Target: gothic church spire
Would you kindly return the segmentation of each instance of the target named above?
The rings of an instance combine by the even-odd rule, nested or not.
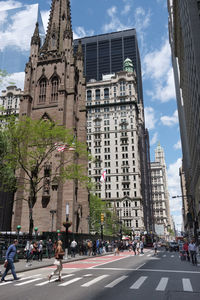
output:
[[[50,15],[49,20],[46,37],[45,40],[43,47],[41,48],[41,52],[56,51],[60,52],[64,51],[63,46],[63,40],[66,39],[70,39],[72,42],[73,35],[72,31],[71,16],[71,11],[70,0],[52,0]]]
[[[39,28],[39,24],[37,21],[34,33],[31,40],[31,45],[39,45],[40,47],[40,41]]]

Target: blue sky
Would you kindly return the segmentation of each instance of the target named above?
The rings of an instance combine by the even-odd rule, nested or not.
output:
[[[75,38],[132,28],[136,28],[139,45],[142,66],[143,82],[143,88],[146,126],[149,130],[151,145],[151,160],[154,161],[154,150],[159,141],[165,152],[165,156],[168,172],[168,181],[170,196],[180,195],[179,172],[178,170],[181,164],[181,159],[182,155],[179,131],[178,117],[173,77],[173,73],[171,65],[171,56],[168,35],[168,23],[167,0],[71,0],[73,33]],[[40,9],[45,29],[47,25],[51,0],[8,0],[6,1],[0,1],[0,57],[5,50],[12,44],[15,49],[16,57],[21,54],[24,58],[24,62],[28,59],[29,53],[30,38],[34,30],[33,24],[35,23],[36,13],[36,4],[39,3]],[[3,11],[7,9],[20,8],[25,5],[35,5],[23,12],[18,19],[13,25],[5,26],[8,21],[6,17],[2,20]],[[170,203],[171,213],[174,217],[176,224],[181,224],[181,198],[170,199]],[[16,69],[8,71],[14,74],[9,78],[23,89],[23,75],[24,65],[20,66],[16,64]]]

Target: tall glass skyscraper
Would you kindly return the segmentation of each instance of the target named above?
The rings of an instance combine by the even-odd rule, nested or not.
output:
[[[141,71],[141,66],[137,38],[135,29],[126,30],[112,33],[98,35],[89,37],[85,37],[81,39],[82,44],[83,48],[84,58],[84,74],[88,83],[91,79],[102,80],[102,75],[114,73],[123,70],[123,63],[126,58],[130,58],[132,60],[137,77],[138,81],[137,91],[138,93],[138,101],[143,102],[142,88]],[[78,39],[74,41],[74,47],[76,53],[78,44]]]

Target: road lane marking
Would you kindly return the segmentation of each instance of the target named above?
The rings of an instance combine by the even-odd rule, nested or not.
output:
[[[78,277],[76,278],[75,278],[66,282],[65,282],[61,284],[58,285],[60,286],[66,286],[75,282],[82,279],[84,277]]]
[[[149,257],[153,254],[148,254],[147,257]]]
[[[171,270],[155,269],[146,269],[138,268],[140,269],[134,268],[135,269],[129,268],[105,268],[95,267],[95,270],[107,270],[124,271],[138,271],[142,272],[140,271],[149,272],[160,272],[165,273],[163,272],[170,273],[177,273],[194,274],[200,274],[200,272],[196,271],[177,270]]]
[[[103,279],[109,276],[110,275],[104,275],[100,276],[80,286],[84,287],[88,287],[96,283],[97,282],[98,282]]]
[[[41,274],[37,274],[35,275],[30,276],[26,277],[23,277],[18,280],[19,281],[20,281],[32,278],[37,276],[41,276]],[[17,282],[13,280],[5,282],[4,282],[0,284],[0,286],[1,286],[13,283],[13,282]]]
[[[36,278],[31,280],[30,280],[17,284],[14,285],[16,286],[20,286],[28,284],[42,279],[43,278]]]
[[[139,289],[140,287],[144,282],[147,278],[147,276],[142,276],[129,288],[132,289]]]
[[[54,282],[58,279],[51,279],[53,280],[48,281],[50,280],[37,284],[35,285],[37,286],[42,286],[52,282]],[[75,274],[67,274],[69,275],[62,276],[62,279],[73,276]]]
[[[166,255],[163,255],[163,257],[166,257]]]
[[[174,256],[175,255],[171,255],[172,259]]]
[[[146,263],[144,263],[140,265],[135,269],[137,270],[144,266]]]
[[[157,291],[164,291],[166,288],[168,282],[168,278],[167,277],[163,277],[163,279],[162,277],[157,287],[156,288]]]
[[[185,278],[182,279],[183,289],[184,291],[193,292],[193,290],[190,280],[191,279]]]
[[[125,256],[119,257],[113,260],[102,263],[88,268],[86,269],[92,269],[97,267],[95,266],[100,266],[111,263],[124,259],[132,257],[131,256],[130,254],[129,256]]]
[[[109,284],[104,287],[108,288],[111,288],[115,286],[122,281],[128,277],[129,276],[124,276],[126,275],[122,276],[118,278]]]

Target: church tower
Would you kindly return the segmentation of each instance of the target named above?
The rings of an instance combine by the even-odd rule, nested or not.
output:
[[[42,46],[39,35],[39,26],[37,22],[31,41],[30,57],[25,69],[25,74],[24,95],[21,101],[20,110],[20,116],[27,116],[33,119],[38,120],[46,117],[65,127],[73,130],[74,134],[79,141],[86,142],[86,122],[85,99],[85,79],[83,76],[83,59],[81,42],[79,44],[77,53],[74,56],[73,45],[73,37],[71,21],[71,15],[70,0],[52,0],[50,15],[46,37]],[[50,202],[46,205],[42,204],[43,191],[39,195],[33,211],[34,226],[37,226],[39,231],[48,231],[52,229],[56,231],[57,229],[64,230],[62,223],[66,220],[66,206],[69,210],[69,219],[72,223],[71,231],[88,233],[88,195],[87,190],[75,182],[67,180],[66,182],[59,186],[57,191],[50,191]],[[13,224],[13,231],[20,223],[22,226],[22,231],[28,231],[29,220],[28,215],[28,204],[24,201],[16,201],[14,209]],[[56,159],[62,159],[62,155],[70,155],[69,153],[56,153],[55,154]],[[78,163],[84,163],[79,161]]]

